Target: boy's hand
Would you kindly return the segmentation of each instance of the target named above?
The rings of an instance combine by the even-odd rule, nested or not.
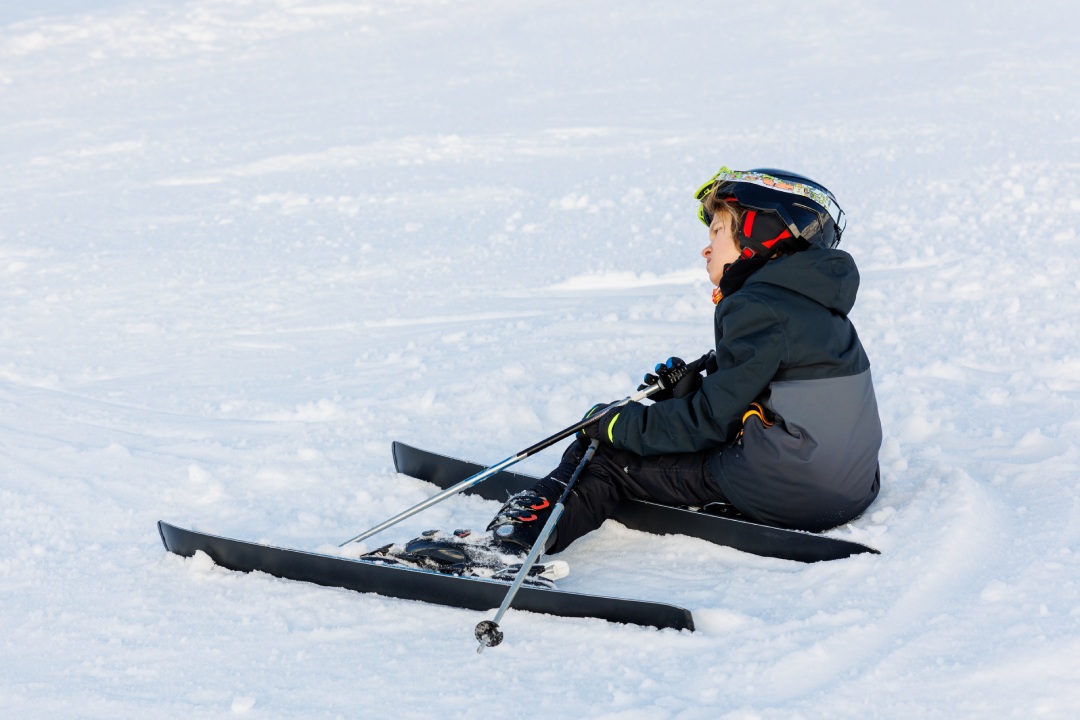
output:
[[[617,411],[612,418],[602,418],[598,421],[583,428],[579,431],[579,435],[587,439],[596,439],[607,442],[611,442],[610,435],[610,426],[614,425],[618,415]],[[614,403],[598,403],[591,408],[585,414],[582,419],[586,419],[601,414]]]
[[[655,374],[649,373],[644,376],[644,382],[637,390],[642,390],[651,385],[660,384],[663,389],[651,395],[650,399],[657,402],[675,398],[682,398],[695,392],[701,387],[702,381],[700,371],[691,371],[683,359],[676,357],[671,357],[665,363],[657,364],[654,370]]]

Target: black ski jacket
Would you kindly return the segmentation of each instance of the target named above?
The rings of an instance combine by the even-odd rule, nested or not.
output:
[[[634,402],[624,407],[610,429],[612,444],[643,456],[711,450],[708,466],[722,493],[742,512],[756,521],[817,532],[847,522],[862,513],[876,497],[879,487],[878,452],[883,438],[867,355],[847,314],[854,305],[860,278],[852,256],[841,250],[812,249],[770,261],[748,278],[742,288],[720,301],[715,312],[716,371],[705,378],[698,393],[645,406]],[[763,414],[746,415],[754,402],[761,405]]]

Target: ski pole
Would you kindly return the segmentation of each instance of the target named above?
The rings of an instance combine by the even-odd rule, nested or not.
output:
[[[649,385],[635,394],[609,406],[601,412],[581,420],[577,423],[466,479],[339,545],[341,547],[366,539],[458,493],[468,489],[495,475],[499,472],[573,435],[585,427],[598,422],[612,411],[629,403],[644,399],[666,388],[661,380],[656,383]],[[687,365],[687,372],[699,372],[706,367],[715,352],[711,350],[700,358]]]
[[[644,399],[664,388],[659,384],[653,384],[635,394],[607,407],[604,411],[582,420],[478,473],[439,493],[343,543],[339,547],[363,540],[384,530],[460,492],[472,487],[489,478],[506,468],[539,452],[573,435],[582,429],[597,422],[612,411],[629,403]]]
[[[478,623],[474,631],[474,635],[480,644],[477,649],[477,654],[482,653],[485,647],[492,647],[501,644],[504,636],[499,626],[499,622],[509,607],[533,565],[544,550],[547,540],[564,511],[564,505],[573,486],[598,447],[600,441],[594,439],[586,450],[581,460],[575,469],[543,528],[516,576],[493,620],[485,620]]]

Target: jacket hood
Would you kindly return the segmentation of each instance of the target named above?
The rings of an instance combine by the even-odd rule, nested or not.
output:
[[[747,291],[759,284],[774,285],[805,296],[825,307],[840,313],[847,315],[854,306],[860,280],[859,272],[852,257],[846,251],[835,249],[810,249],[771,260],[749,277],[742,288]]]

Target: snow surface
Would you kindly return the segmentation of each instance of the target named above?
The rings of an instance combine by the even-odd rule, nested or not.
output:
[[[619,718],[1076,717],[1080,712],[1080,306],[1078,295],[1080,9],[1074,2],[757,2],[744,4],[462,0],[198,0],[179,2],[6,0],[0,21],[0,718],[478,718],[506,716]],[[882,495],[865,516],[831,534],[871,544],[883,554],[809,566],[747,555],[684,537],[656,538],[610,523],[563,554],[574,570],[562,588],[673,602],[692,609],[700,630],[682,633],[509,612],[504,646],[476,655],[472,627],[488,615],[225,571],[203,558],[181,559],[162,550],[157,519],[240,538],[323,551],[432,494],[432,487],[394,474],[389,450],[393,438],[478,461],[497,461],[575,420],[591,403],[626,396],[646,369],[671,354],[694,356],[709,348],[711,307],[692,192],[723,164],[799,169],[831,186],[851,218],[843,246],[859,260],[864,284],[853,316],[871,357],[885,429]],[[380,544],[429,528],[480,527],[496,504],[461,496],[385,532]],[[556,452],[522,463],[527,472],[544,472]]]

